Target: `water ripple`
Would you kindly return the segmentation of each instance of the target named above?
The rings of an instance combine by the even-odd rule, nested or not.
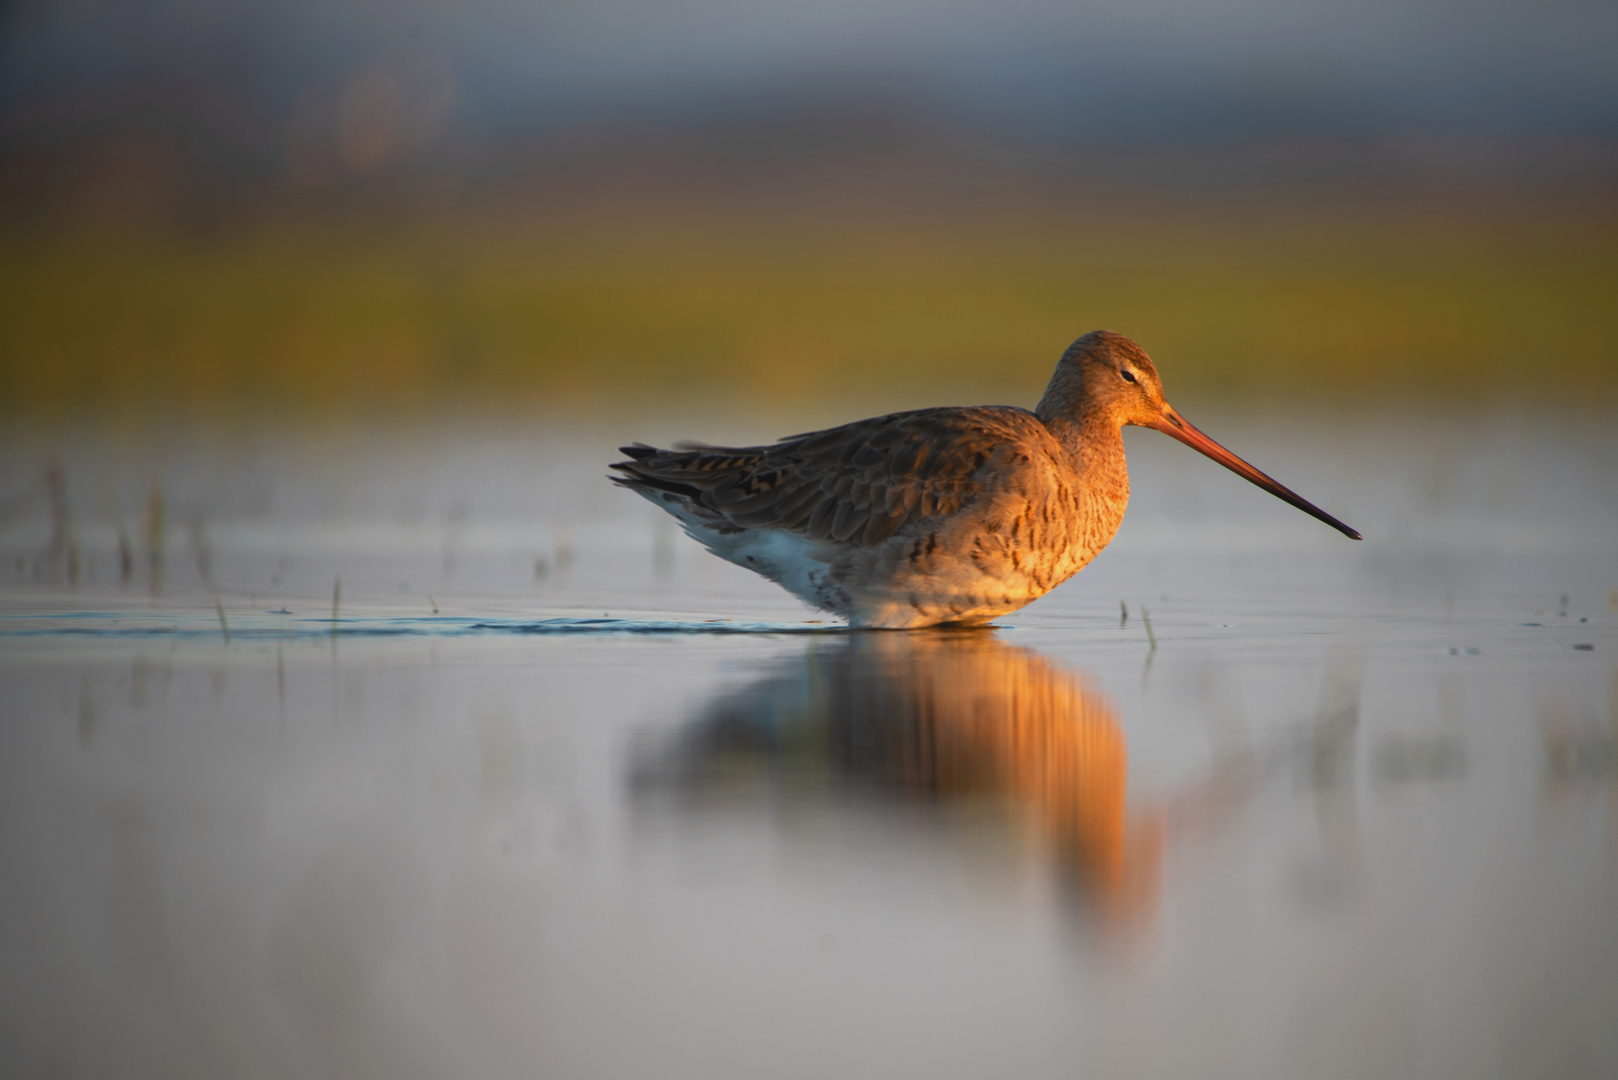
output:
[[[704,620],[558,617],[538,619],[501,619],[458,616],[378,617],[287,617],[271,611],[277,617],[230,615],[228,639],[273,640],[322,638],[442,637],[537,635],[680,635],[837,634],[846,632],[846,627],[822,624],[716,619]],[[0,616],[0,638],[51,638],[225,640],[227,632],[213,612],[146,614],[139,613],[73,612],[46,616],[24,615]]]

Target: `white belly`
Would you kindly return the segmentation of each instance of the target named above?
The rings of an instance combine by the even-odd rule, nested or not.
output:
[[[774,581],[810,605],[845,618],[852,627],[903,629],[950,623],[983,623],[1021,607],[1040,595],[993,580],[965,566],[890,581],[882,574],[862,574],[852,563],[869,560],[849,559],[846,552],[786,531],[761,529],[723,535],[700,526],[687,530],[714,554]]]

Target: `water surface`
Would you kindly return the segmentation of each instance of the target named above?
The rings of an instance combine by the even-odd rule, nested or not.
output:
[[[1357,546],[1149,432],[1129,439],[1136,499],[1115,545],[1068,586],[986,631],[850,634],[752,576],[712,559],[600,473],[614,443],[647,430],[438,431],[313,438],[16,441],[6,449],[0,543],[0,860],[0,1050],[7,1076],[1038,1077],[1607,1076],[1618,1064],[1618,632],[1618,443],[1608,431],[1531,423],[1298,425],[1253,413],[1206,419],[1215,435],[1367,534]],[[693,422],[668,434],[744,440]]]

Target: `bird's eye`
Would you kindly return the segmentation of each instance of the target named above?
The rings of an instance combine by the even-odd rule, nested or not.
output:
[[[1126,381],[1133,384],[1137,382],[1137,378],[1133,372],[1128,369],[1121,369],[1120,372],[1121,377]]]

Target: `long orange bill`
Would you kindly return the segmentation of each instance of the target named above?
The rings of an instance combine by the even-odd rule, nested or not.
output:
[[[1163,416],[1153,423],[1146,425],[1164,433],[1191,447],[1286,502],[1336,529],[1350,538],[1358,540],[1362,538],[1360,533],[1302,498],[1226,449],[1183,419],[1170,406],[1164,405]]]

